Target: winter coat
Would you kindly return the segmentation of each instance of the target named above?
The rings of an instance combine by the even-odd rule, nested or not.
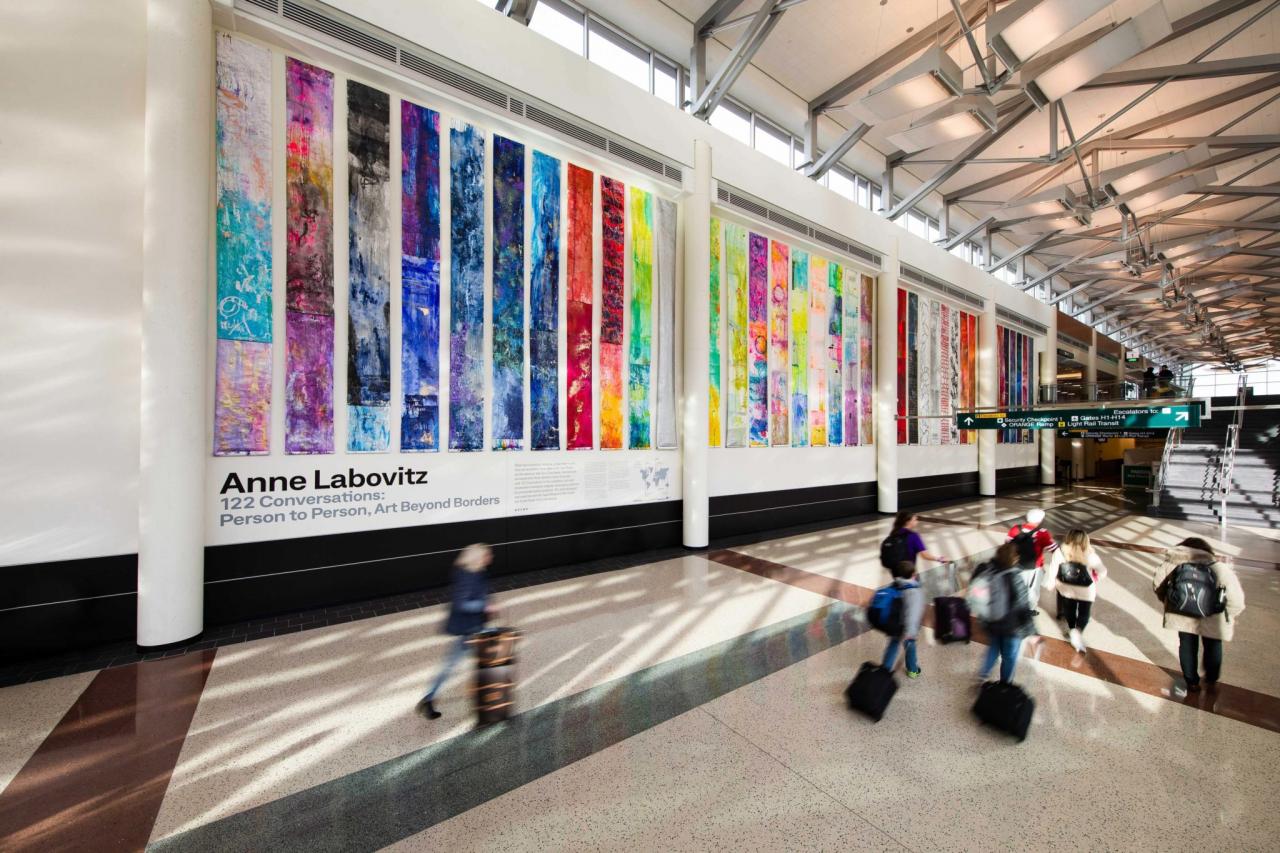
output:
[[[1245,610],[1244,593],[1237,576],[1229,564],[1218,560],[1212,554],[1196,549],[1178,546],[1168,550],[1162,563],[1153,574],[1153,589],[1157,589],[1176,567],[1184,563],[1209,563],[1219,583],[1226,591],[1226,607],[1224,612],[1205,619],[1165,612],[1163,622],[1164,628],[1226,641],[1232,640],[1236,617]]]
[[[1022,569],[1014,567],[1007,569],[994,571],[991,575],[991,583],[1008,584],[1010,595],[1010,615],[1007,620],[1008,624],[997,627],[989,623],[983,623],[988,633],[1007,636],[1028,637],[1036,633],[1031,612],[1032,606],[1027,585],[1022,578]]]
[[[1092,602],[1096,600],[1098,587],[1107,575],[1107,570],[1097,553],[1091,546],[1087,552],[1086,566],[1090,571],[1094,580],[1092,584],[1083,587],[1065,583],[1058,579],[1059,569],[1066,558],[1061,547],[1053,553],[1048,570],[1053,580],[1056,592],[1066,599],[1081,601]]]
[[[447,633],[457,636],[465,636],[476,633],[483,629],[486,623],[485,609],[487,604],[488,588],[486,572],[480,571],[471,571],[455,568],[452,575],[451,608],[445,628]]]

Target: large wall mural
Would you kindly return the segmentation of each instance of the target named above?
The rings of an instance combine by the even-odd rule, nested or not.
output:
[[[997,370],[999,394],[998,405],[1007,408],[1031,408],[1034,398],[1034,345],[1031,337],[1002,326],[997,326]],[[999,430],[997,434],[997,441],[1003,443],[1028,443],[1033,440],[1031,430]]]
[[[976,360],[977,356],[976,315],[958,309],[947,303],[899,288],[898,294],[897,413],[897,431],[899,444],[938,445],[974,443],[973,432],[957,430],[954,416],[958,411],[974,409],[976,405]]]
[[[752,231],[736,223],[712,219],[710,287],[711,324],[710,395],[710,447],[822,446],[853,446],[872,444],[872,394],[874,382],[872,304],[874,280],[850,267]],[[721,397],[720,328],[725,328],[727,393]]]

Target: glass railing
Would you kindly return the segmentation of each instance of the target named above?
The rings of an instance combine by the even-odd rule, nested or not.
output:
[[[1174,398],[1178,399],[1190,397],[1192,390],[1190,383],[1183,384],[1166,381],[1149,384],[1139,381],[1119,380],[1109,382],[1089,383],[1078,381],[1071,381],[1039,386],[1039,402],[1044,403],[1082,403]]]

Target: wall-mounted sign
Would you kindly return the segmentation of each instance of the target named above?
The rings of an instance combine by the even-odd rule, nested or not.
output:
[[[1178,406],[1162,406],[1057,410],[1013,410],[1001,412],[962,412],[957,415],[957,426],[962,429],[1117,429],[1144,428],[1179,428],[1200,426],[1199,406]]]
[[[1073,351],[1067,350],[1059,347],[1057,349],[1057,353],[1060,358],[1071,360],[1075,360],[1075,355]]]
[[[1115,438],[1147,439],[1154,438],[1161,438],[1166,434],[1164,430],[1154,429],[1119,429],[1115,430],[1101,429],[1060,429],[1058,433],[1059,437],[1066,438],[1095,439],[1103,441]]]

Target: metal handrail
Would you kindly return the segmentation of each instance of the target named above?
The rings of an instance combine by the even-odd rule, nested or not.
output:
[[[1218,490],[1220,529],[1220,539],[1226,542],[1227,512],[1227,499],[1230,493],[1235,459],[1239,448],[1239,438],[1242,426],[1248,387],[1246,377],[1243,375],[1239,377],[1234,422],[1228,426],[1228,432],[1218,479]]]
[[[1140,382],[1129,380],[1093,383],[1067,381],[1054,384],[1043,384],[1039,386],[1039,399],[1041,403],[1131,402],[1150,400],[1165,402],[1173,398],[1187,398],[1192,396],[1191,385],[1167,384],[1148,389]]]
[[[1172,450],[1180,444],[1183,430],[1179,428],[1171,428],[1167,433],[1160,463],[1155,474],[1153,486],[1150,490],[1152,497],[1152,506],[1158,509],[1160,502],[1160,496]]]

